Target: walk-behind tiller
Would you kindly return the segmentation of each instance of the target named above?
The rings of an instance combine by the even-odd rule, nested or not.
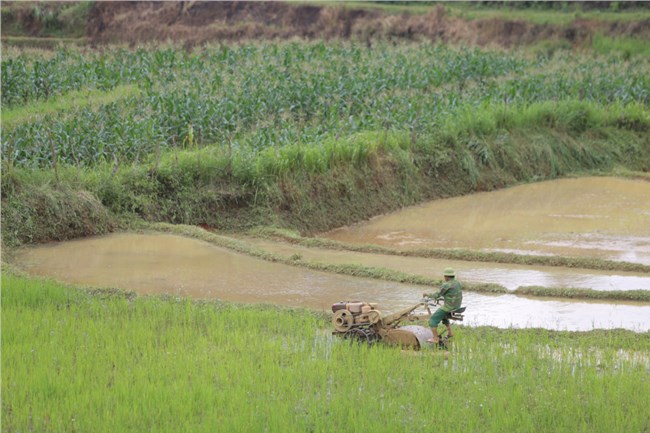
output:
[[[377,304],[357,301],[348,301],[338,302],[332,305],[332,323],[335,329],[333,334],[355,341],[371,344],[380,341],[390,344],[417,350],[430,344],[426,341],[434,336],[428,327],[414,324],[404,326],[402,322],[427,322],[431,315],[431,306],[437,307],[437,302],[427,297],[416,304],[393,314],[383,315],[377,308]],[[465,306],[447,314],[446,319],[457,321],[463,321]],[[448,338],[445,330],[440,333],[440,341],[438,345],[443,348],[447,348]],[[420,307],[426,309],[426,313],[414,313]]]

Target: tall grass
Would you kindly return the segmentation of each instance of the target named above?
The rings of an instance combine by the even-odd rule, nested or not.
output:
[[[623,60],[628,60],[635,56],[650,57],[650,48],[646,40],[635,38],[613,38],[605,36],[601,34],[598,34],[593,38],[592,45],[593,50],[602,55],[618,56]]]
[[[193,301],[176,298],[135,298],[118,295],[97,296],[42,280],[32,280],[3,274],[2,395],[3,431],[207,431],[424,431],[435,425],[442,430],[546,432],[570,431],[580,432],[647,431],[650,385],[647,376],[650,335],[621,331],[579,333],[458,328],[450,355],[428,349],[416,354],[393,348],[356,346],[330,336],[328,320],[307,311]]]

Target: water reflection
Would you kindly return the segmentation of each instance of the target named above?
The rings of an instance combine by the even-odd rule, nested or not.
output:
[[[591,177],[575,179],[563,179],[523,185],[501,190],[439,200],[412,207],[362,223],[332,231],[322,236],[346,242],[376,244],[400,248],[461,248],[514,251],[532,254],[547,254],[621,260],[650,264],[650,182],[606,177]]]

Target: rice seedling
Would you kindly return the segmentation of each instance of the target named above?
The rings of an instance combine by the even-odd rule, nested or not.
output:
[[[504,431],[545,432],[568,431],[643,431],[648,428],[650,384],[648,379],[650,335],[623,331],[577,333],[548,331],[458,327],[452,350],[447,353],[427,349],[416,353],[378,345],[372,347],[353,345],[329,335],[326,318],[314,312],[265,306],[247,306],[169,297],[134,297],[126,293],[96,294],[47,281],[3,274],[2,391],[3,430],[10,431],[36,430],[125,431],[166,431],[179,428],[194,431],[273,430],[290,431],[429,430],[433,424],[441,428],[491,432]]]

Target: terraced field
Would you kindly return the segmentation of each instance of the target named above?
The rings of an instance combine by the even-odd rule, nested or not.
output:
[[[360,5],[253,3],[3,3],[1,79],[2,305],[2,431],[297,431],[320,431],[633,432],[650,432],[648,238],[650,150],[650,65],[646,6],[617,3],[602,11],[592,4],[453,5]],[[380,302],[387,313],[411,304],[440,284],[441,269],[452,265],[465,285],[466,320],[445,352],[426,346],[416,353],[382,345],[356,345],[332,337],[329,307],[335,301],[357,299]]]

